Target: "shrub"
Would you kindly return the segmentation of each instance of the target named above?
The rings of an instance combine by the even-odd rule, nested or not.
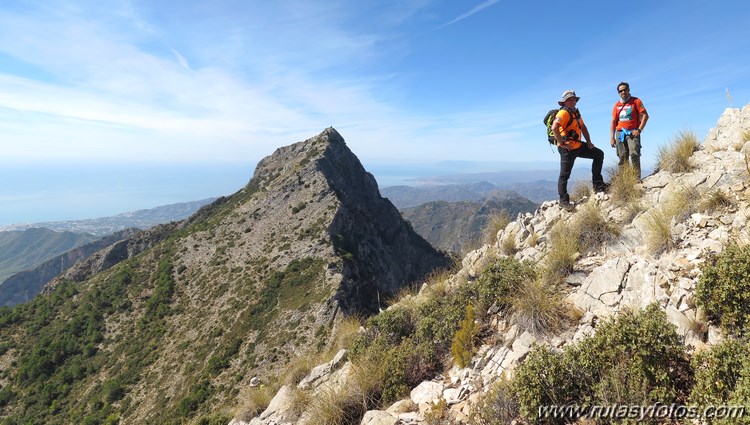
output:
[[[503,258],[499,258],[486,266],[482,271],[478,279],[473,283],[474,287],[476,307],[481,313],[485,311],[493,304],[497,305],[500,311],[507,311],[510,307],[512,303],[512,299],[524,282],[536,279],[537,274],[534,266],[529,263],[520,262],[514,259]]]
[[[702,271],[696,290],[696,300],[698,305],[704,309],[710,322],[719,325],[729,333],[743,335],[750,320],[750,256],[750,248],[730,243],[721,254],[711,256],[701,267]]]
[[[705,351],[696,353],[692,360],[692,364],[695,371],[695,383],[692,389],[690,399],[691,403],[702,406],[726,404],[736,387],[743,362],[750,356],[750,347],[745,343],[730,338],[717,345],[711,347]]]
[[[467,304],[465,316],[460,323],[459,328],[453,338],[451,346],[451,351],[454,357],[454,362],[459,368],[463,368],[469,365],[474,352],[474,341],[478,332],[478,326],[475,322],[476,317],[474,309],[471,304]]]
[[[518,400],[510,382],[503,378],[492,384],[487,392],[480,395],[478,402],[470,407],[470,423],[478,425],[500,425],[509,424],[520,415]]]
[[[668,146],[661,146],[657,155],[657,171],[663,170],[675,173],[690,172],[693,168],[690,159],[695,151],[699,149],[699,141],[693,131],[682,131],[674,138]]]
[[[551,418],[537,418],[539,406],[576,404],[583,405],[627,404],[635,401],[646,403],[685,403],[693,374],[684,346],[673,325],[668,322],[664,311],[654,304],[639,312],[625,311],[616,317],[602,323],[595,335],[582,339],[576,346],[567,346],[561,353],[546,347],[536,347],[516,370],[512,388],[518,396],[521,413],[529,420],[541,419],[551,422]],[[558,418],[561,424],[565,418]]]

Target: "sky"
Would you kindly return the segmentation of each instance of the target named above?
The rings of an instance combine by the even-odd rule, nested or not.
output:
[[[750,1],[580,1],[573,3],[490,0],[272,0],[110,0],[57,0],[33,1],[3,0],[0,11],[0,224],[88,218],[230,194],[247,184],[258,161],[280,147],[312,137],[332,125],[382,186],[408,183],[410,178],[447,172],[488,172],[537,167],[556,168],[560,157],[547,145],[542,118],[568,88],[582,97],[578,104],[595,145],[605,150],[605,166],[616,162],[615,150],[609,147],[609,123],[619,81],[630,82],[632,94],[642,99],[651,117],[643,134],[643,163],[653,163],[660,146],[668,144],[681,131],[692,131],[702,140],[727,107],[741,108],[750,101]],[[588,160],[580,160],[576,168],[588,168]]]

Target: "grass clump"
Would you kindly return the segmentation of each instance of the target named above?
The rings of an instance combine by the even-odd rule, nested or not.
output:
[[[511,309],[513,320],[518,324],[520,328],[526,330],[535,335],[541,335],[551,333],[556,333],[565,328],[571,318],[570,309],[554,286],[550,286],[540,279],[525,281],[511,300]]]
[[[625,206],[637,203],[643,193],[643,187],[639,185],[640,181],[639,175],[639,171],[628,163],[610,170],[610,179],[609,196],[613,203],[618,206]]]
[[[704,202],[702,194],[700,190],[694,187],[683,186],[674,191],[669,198],[662,206],[651,210],[644,216],[646,246],[651,254],[657,255],[663,252],[671,250],[677,246],[677,241],[672,233],[673,223],[683,220],[693,213],[699,210],[699,206]]]
[[[494,244],[498,233],[506,228],[508,224],[512,221],[509,211],[503,209],[491,217],[485,229],[484,234],[485,234],[484,239],[485,244],[491,245]]]
[[[573,185],[570,194],[570,199],[574,202],[578,202],[582,200],[591,196],[592,192],[592,186],[590,182],[583,180],[577,180]]]
[[[620,235],[620,228],[607,220],[602,211],[599,205],[589,202],[581,207],[579,211],[575,214],[571,223],[571,231],[578,236],[578,243],[580,247],[585,247],[591,250],[595,250],[605,243]]]
[[[246,387],[242,390],[246,393],[241,397],[244,401],[238,416],[239,419],[248,421],[257,416],[267,408],[279,387],[262,385],[255,387]]]
[[[649,252],[654,255],[673,249],[676,245],[676,241],[672,234],[672,216],[663,208],[658,208],[650,211],[645,215],[644,222],[646,226],[645,233],[646,245]]]
[[[506,255],[514,255],[518,249],[514,235],[508,235],[502,239],[501,244],[501,252]]]
[[[685,403],[688,397],[692,374],[685,347],[676,332],[675,326],[669,323],[664,312],[656,305],[652,305],[641,311],[626,311],[616,317],[601,324],[596,334],[581,340],[577,345],[566,347],[560,352],[545,346],[537,346],[516,370],[511,391],[517,395],[520,413],[531,422],[553,422],[552,418],[538,418],[540,406],[577,404],[582,405],[640,404],[647,405],[658,402],[664,404]],[[563,418],[569,422],[578,418]]]
[[[657,171],[666,171],[674,173],[682,173],[691,171],[694,167],[690,160],[694,152],[699,149],[699,142],[697,137],[692,130],[681,131],[667,146],[661,146],[657,155]]]
[[[702,273],[696,289],[696,299],[698,306],[702,307],[711,323],[720,325],[724,330],[731,334],[746,335],[750,319],[750,247],[736,244],[729,244],[721,254],[711,256],[701,267]]]
[[[575,262],[581,253],[599,249],[605,243],[620,235],[619,227],[609,222],[602,212],[600,206],[592,202],[583,205],[575,214],[569,222],[560,221],[551,230],[549,240],[549,248],[544,259],[542,266],[543,281],[553,285],[559,283],[572,272]]]
[[[732,207],[735,202],[727,193],[720,189],[716,189],[709,192],[700,202],[698,206],[698,211],[711,212],[726,208]]]
[[[487,265],[477,280],[467,282],[453,289],[425,298],[423,302],[410,304],[409,308],[402,306],[394,306],[367,320],[366,331],[360,334],[350,352],[353,364],[367,361],[383,365],[372,370],[383,370],[382,387],[373,395],[379,405],[387,405],[406,396],[413,387],[443,370],[447,360],[451,354],[459,354],[460,361],[469,364],[473,351],[474,335],[478,334],[489,307],[494,305],[500,311],[509,311],[512,301],[522,283],[536,278],[535,266],[502,256]],[[475,313],[476,319],[470,318]]]
[[[553,285],[559,283],[572,272],[575,262],[579,256],[580,246],[578,235],[574,233],[573,229],[564,222],[558,222],[551,230],[549,238],[549,249],[544,258],[542,265],[542,278],[544,282]]]

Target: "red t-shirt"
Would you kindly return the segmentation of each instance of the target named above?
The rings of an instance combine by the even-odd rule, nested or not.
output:
[[[616,130],[626,129],[631,130],[638,128],[643,114],[646,114],[646,110],[643,104],[639,98],[632,97],[624,104],[619,100],[614,106],[612,116],[613,121],[618,119]]]

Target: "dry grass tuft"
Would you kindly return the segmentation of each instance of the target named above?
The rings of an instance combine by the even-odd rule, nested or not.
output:
[[[491,245],[495,243],[497,235],[500,231],[505,229],[512,220],[510,214],[505,210],[501,210],[490,219],[484,232],[484,238],[485,244]]]
[[[500,250],[504,254],[510,256],[514,255],[518,250],[515,238],[513,235],[507,235],[501,242]]]
[[[662,170],[674,173],[690,172],[694,167],[690,160],[694,152],[698,150],[700,145],[697,137],[693,131],[682,131],[675,137],[669,145],[660,147],[657,157],[657,170]]]
[[[727,193],[720,189],[716,189],[709,192],[700,202],[698,206],[698,211],[708,212],[712,212],[720,209],[732,207],[735,203],[733,199]]]
[[[541,279],[525,281],[511,300],[511,307],[512,317],[519,327],[536,335],[541,335],[557,333],[563,329],[570,323],[572,315],[571,310],[556,287],[549,285]]]
[[[582,200],[591,196],[593,192],[591,183],[587,181],[583,180],[577,180],[573,185],[570,193],[570,197],[571,201],[578,203]]]
[[[566,223],[562,222],[558,222],[550,231],[549,242],[549,248],[543,260],[541,273],[543,281],[550,285],[554,285],[559,283],[573,271],[573,267],[579,255],[580,246],[578,237]]]
[[[645,217],[646,231],[645,235],[647,247],[650,253],[656,255],[674,248],[676,244],[675,240],[672,234],[672,216],[662,208],[654,209],[648,212]]]
[[[274,386],[264,386],[262,385],[257,387],[245,387],[241,390],[244,394],[240,395],[240,399],[244,401],[236,416],[239,420],[249,421],[264,411],[268,407],[278,388]]]
[[[609,170],[610,180],[609,197],[612,202],[619,206],[626,206],[640,199],[643,194],[643,187],[639,185],[640,182],[638,170],[630,164],[626,164]]]
[[[540,236],[537,232],[533,231],[529,236],[526,241],[527,245],[531,247],[535,247],[537,246],[539,242]]]
[[[583,205],[575,215],[571,222],[571,232],[577,236],[580,247],[590,250],[598,249],[601,245],[620,235],[620,228],[607,220],[602,211],[600,206],[590,202]]]
[[[701,202],[703,195],[699,189],[695,187],[682,186],[671,195],[666,204],[666,208],[665,213],[672,217],[677,221],[681,221],[688,217],[691,214],[697,211],[697,207]]]

